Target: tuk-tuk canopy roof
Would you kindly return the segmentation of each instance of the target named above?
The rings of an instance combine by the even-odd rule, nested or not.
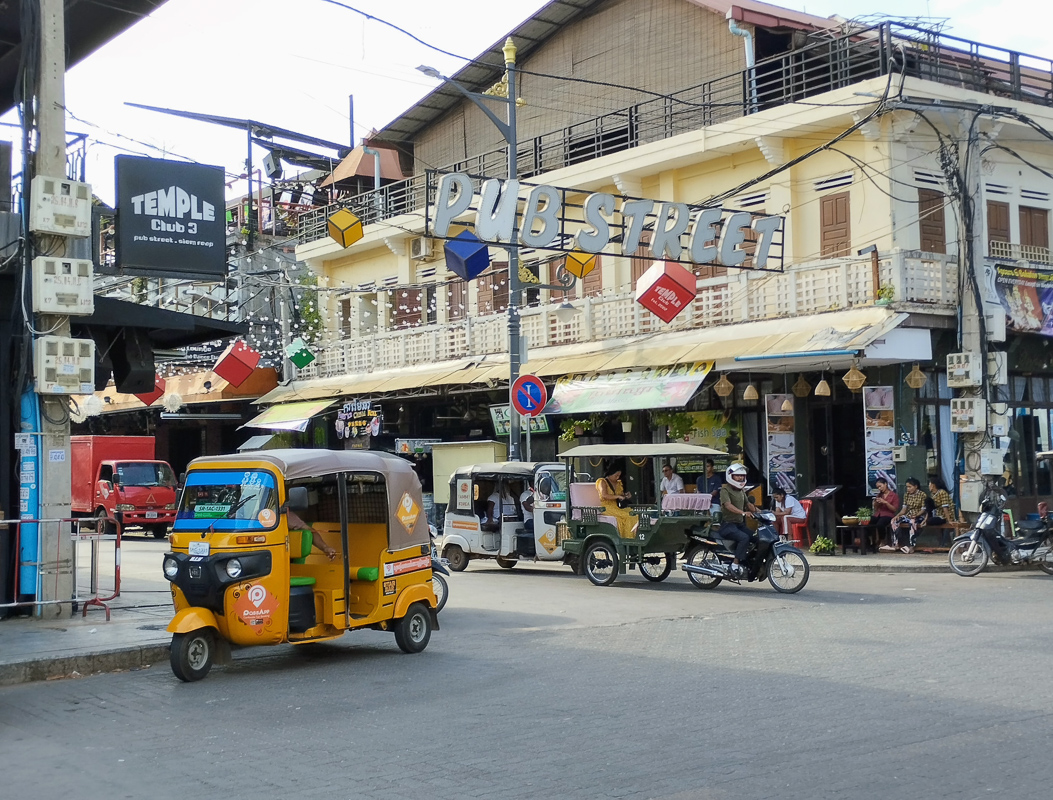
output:
[[[554,462],[484,462],[458,467],[452,475],[468,475],[485,474],[525,476],[531,476],[537,467],[554,467],[561,470],[565,468],[562,463]]]
[[[650,457],[654,458],[665,457],[727,455],[721,451],[706,447],[679,443],[666,443],[662,444],[605,444],[583,445],[565,450],[560,454],[560,458],[577,458],[581,457],[602,458]]]
[[[379,472],[387,477],[416,475],[410,463],[404,459],[393,454],[377,451],[341,451],[318,449],[299,449],[287,448],[236,454],[200,457],[193,460],[190,466],[198,466],[214,462],[224,462],[247,460],[269,462],[275,465],[288,480],[346,472]]]

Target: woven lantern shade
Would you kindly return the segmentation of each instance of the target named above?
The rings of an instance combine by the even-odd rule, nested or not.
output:
[[[841,379],[849,389],[854,392],[858,392],[866,382],[866,376],[854,364],[849,371]]]
[[[927,375],[919,369],[919,364],[915,362],[911,371],[905,378],[905,383],[911,388],[917,390],[923,387],[927,381]]]
[[[730,382],[725,374],[721,374],[720,379],[714,384],[713,388],[717,395],[721,397],[728,397],[734,390],[734,385]]]
[[[759,399],[759,394],[755,386],[750,382],[745,389],[743,395],[743,400],[748,401],[755,401]]]
[[[815,396],[827,397],[831,396],[831,388],[825,377],[820,380],[815,389]]]
[[[810,393],[812,388],[810,384],[804,379],[803,374],[801,374],[791,389],[794,395],[799,398],[804,398]]]

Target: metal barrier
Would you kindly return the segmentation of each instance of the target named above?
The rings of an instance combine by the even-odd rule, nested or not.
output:
[[[70,599],[17,601],[8,603],[0,603],[0,608],[37,607],[48,605],[71,604],[73,612],[83,602],[82,616],[86,616],[88,605],[98,605],[105,609],[107,622],[110,620],[110,610],[106,603],[120,595],[121,533],[105,535],[99,529],[106,518],[92,517],[73,517],[69,518],[23,519],[0,520],[0,525],[12,526],[15,530],[16,556],[18,562],[14,571],[13,596],[17,598],[20,593],[18,583],[22,566],[40,567],[44,563],[41,556],[42,546],[41,528],[37,528],[37,563],[21,563],[21,525],[26,524],[70,524],[70,534],[74,546],[69,566],[73,579],[73,595]],[[114,593],[106,597],[98,597],[98,543],[104,540],[115,540],[115,580]],[[76,542],[92,541],[90,588],[93,596],[85,600],[79,596],[77,583]],[[84,531],[83,525],[92,525],[91,531]],[[60,560],[56,560],[56,573],[61,565]]]

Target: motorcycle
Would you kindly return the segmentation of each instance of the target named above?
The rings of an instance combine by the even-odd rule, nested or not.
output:
[[[436,612],[441,611],[447,602],[448,596],[448,583],[445,576],[451,575],[447,568],[449,563],[447,559],[439,557],[436,545],[437,531],[433,525],[429,525],[429,529],[431,541],[432,585],[437,600]]]
[[[990,560],[999,565],[1022,564],[1036,564],[1047,574],[1053,575],[1053,525],[1044,520],[1024,520],[1015,525],[1015,538],[1007,538],[1002,531],[1003,512],[1006,498],[996,486],[986,492],[981,504],[981,512],[974,526],[966,533],[954,539],[949,554],[950,567],[955,573],[964,577],[974,576],[982,572]]]
[[[768,580],[774,589],[781,593],[795,593],[803,589],[808,580],[810,571],[808,562],[801,550],[780,539],[775,526],[775,515],[770,512],[758,512],[754,515],[762,523],[751,536],[745,563],[740,565],[744,571],[735,571],[732,566],[734,541],[720,538],[718,528],[705,532],[690,531],[688,535],[692,542],[685,551],[685,562],[681,567],[696,587],[709,590],[714,589],[725,579],[736,583]]]

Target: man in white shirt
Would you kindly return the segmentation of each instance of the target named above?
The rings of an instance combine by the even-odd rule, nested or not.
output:
[[[524,521],[524,525],[528,530],[533,531],[534,527],[534,493],[532,488],[528,486],[520,496],[520,506],[522,510]]]
[[[684,482],[682,478],[674,472],[672,468],[669,464],[665,464],[662,468],[663,477],[660,484],[660,490],[662,495],[684,493]]]
[[[807,513],[799,501],[793,496],[786,493],[785,489],[776,488],[772,491],[773,505],[773,511],[776,516],[776,529],[789,540],[792,524],[806,521]]]
[[[504,517],[514,518],[516,514],[515,502],[506,485],[501,485],[488,497],[487,506],[487,523],[495,530],[499,530]]]

